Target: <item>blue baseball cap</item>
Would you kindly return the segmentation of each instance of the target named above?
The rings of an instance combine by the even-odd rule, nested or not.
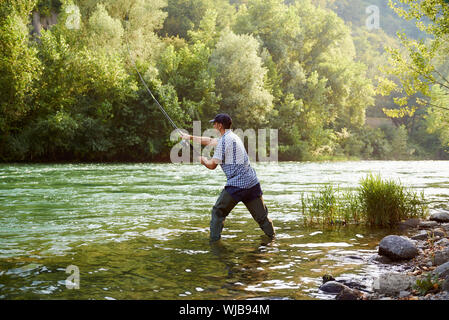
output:
[[[208,122],[212,123],[216,123],[215,122],[223,124],[225,127],[226,128],[230,128],[232,124],[232,120],[230,116],[228,114],[224,113],[214,116],[216,117]]]

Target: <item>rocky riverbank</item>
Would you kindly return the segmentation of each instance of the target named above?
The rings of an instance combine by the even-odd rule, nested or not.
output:
[[[319,288],[322,292],[334,295],[336,300],[449,300],[449,211],[441,210],[432,213],[428,220],[412,219],[402,222],[398,225],[397,234],[388,235],[381,240],[378,247],[378,253],[369,259],[368,263],[381,264],[384,271],[381,275],[372,279],[372,287],[367,290],[367,286],[350,280],[336,280],[330,275],[323,275],[323,283]]]

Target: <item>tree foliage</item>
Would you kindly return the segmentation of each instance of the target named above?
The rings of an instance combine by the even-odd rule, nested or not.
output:
[[[12,1],[7,0],[0,3],[0,101],[0,147],[3,143],[3,140],[13,132],[20,129],[22,122],[31,108],[30,102],[35,93],[33,83],[39,78],[39,74],[41,70],[41,65],[37,57],[37,49],[29,45],[27,18],[36,4],[35,1]]]
[[[209,128],[208,120],[220,111],[232,114],[235,127],[244,129],[268,127],[279,130],[280,159],[307,160],[333,157],[392,158],[409,158],[412,144],[418,155],[427,151],[422,145],[430,141],[434,149],[436,141],[448,144],[446,107],[447,49],[445,23],[446,10],[441,1],[426,0],[427,6],[397,7],[397,12],[411,19],[428,18],[429,25],[419,25],[423,31],[432,34],[434,39],[418,40],[415,33],[412,41],[402,35],[402,48],[393,37],[389,26],[384,32],[370,33],[363,28],[365,1],[301,0],[113,0],[4,0],[0,4],[0,160],[5,161],[54,161],[65,160],[96,161],[144,161],[167,160],[173,143],[169,138],[172,128],[140,81],[137,69],[163,107],[179,127],[190,130],[194,119],[201,121],[204,129]],[[394,102],[402,106],[390,113],[406,112],[405,120],[395,120],[396,128],[368,128],[365,123],[367,109],[391,109]],[[43,17],[58,15],[56,25],[45,25],[38,35],[32,32],[31,15],[37,12]],[[384,76],[377,66],[388,64],[383,44],[391,44],[390,75]],[[424,113],[413,108],[420,99],[433,106]],[[72,25],[74,7],[79,14],[79,23]],[[376,96],[374,88],[379,84],[378,89],[388,94],[384,97]],[[403,0],[403,4],[417,4],[412,0]]]
[[[237,35],[229,30],[225,30],[222,34],[211,57],[211,66],[216,74],[216,86],[218,94],[221,96],[220,105],[222,110],[234,115],[236,125],[240,127],[255,127],[265,124],[267,114],[271,111],[273,98],[269,91],[265,88],[264,82],[267,70],[263,65],[261,57],[258,55],[259,45],[255,38],[249,35]]]
[[[430,38],[417,40],[408,38],[404,33],[398,34],[402,44],[402,48],[389,48],[391,67],[384,68],[388,73],[398,78],[401,86],[383,78],[380,88],[383,95],[395,91],[401,95],[394,100],[399,107],[399,110],[386,110],[386,113],[393,117],[413,116],[418,108],[427,108],[427,117],[428,132],[438,134],[445,148],[448,142],[446,137],[445,130],[440,127],[440,123],[445,123],[449,117],[449,107],[447,103],[447,98],[449,94],[449,66],[447,58],[449,45],[448,41],[449,31],[449,4],[444,0],[403,0],[400,4],[394,1],[390,1],[390,5],[403,19],[415,21],[418,28],[428,34]],[[438,119],[438,123],[434,120]]]

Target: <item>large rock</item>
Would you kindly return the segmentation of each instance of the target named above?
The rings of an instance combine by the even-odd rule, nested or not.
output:
[[[449,248],[445,248],[445,249],[438,251],[437,250],[434,254],[434,261],[433,259],[434,265],[438,266],[443,264],[449,261]]]
[[[379,249],[378,251],[379,255],[383,255],[389,258],[394,261],[404,260],[408,260],[413,258],[418,254],[418,250],[413,242],[407,238],[395,235],[390,235],[383,238],[379,244]]]
[[[435,274],[439,276],[439,278],[449,278],[449,262],[447,262],[437,267],[433,272]]]
[[[319,289],[327,293],[333,294],[337,294],[341,292],[344,289],[349,287],[346,286],[336,281],[330,281],[326,282],[319,287]]]
[[[416,284],[416,279],[414,276],[410,276],[405,274],[397,273],[386,273],[379,276],[379,278],[374,280],[373,289],[377,292],[381,294],[392,295],[398,295],[402,291],[406,291],[412,288],[412,286]]]
[[[444,223],[449,222],[449,212],[441,210],[442,211],[438,211],[432,214],[429,219],[432,221],[434,221]]]

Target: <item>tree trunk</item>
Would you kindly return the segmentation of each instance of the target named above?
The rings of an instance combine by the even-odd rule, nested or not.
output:
[[[48,29],[53,25],[57,24],[58,13],[57,13],[53,11],[51,12],[50,16],[41,16],[41,15],[38,11],[32,13],[32,21],[33,29],[30,34],[36,34],[37,37],[40,37],[42,28],[44,29]]]
[[[40,29],[41,31],[40,14],[39,12],[33,12],[32,16],[32,20],[33,30],[31,31],[32,35],[34,33],[36,33],[39,38],[41,36]]]

